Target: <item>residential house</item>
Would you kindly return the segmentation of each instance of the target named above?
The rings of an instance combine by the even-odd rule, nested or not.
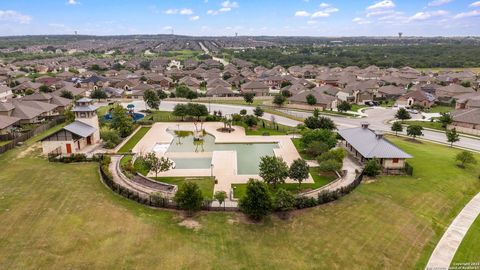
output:
[[[9,87],[4,85],[0,85],[0,102],[6,101],[7,100],[11,98],[12,98],[13,94],[12,89]]]
[[[317,90],[313,89],[314,90],[305,90],[298,93],[289,98],[290,104],[297,105],[301,105],[308,109],[317,108],[323,110],[328,110],[336,108],[337,104],[337,98],[330,95],[325,94],[318,89]],[[308,104],[307,99],[308,95],[312,95],[315,97],[316,103],[315,105]]]
[[[429,108],[434,104],[436,100],[435,96],[429,93],[425,92],[421,90],[417,90],[415,91],[411,91],[401,96],[396,100],[396,104],[399,106],[404,106],[408,107],[415,106],[420,106],[425,108]]]
[[[454,121],[446,127],[450,129],[454,128],[458,131],[464,133],[475,135],[480,135],[480,107],[474,107],[472,108],[456,110],[450,114]]]
[[[6,134],[11,134],[16,124],[19,123],[20,119],[16,117],[7,116],[3,115],[0,115],[0,133],[1,135]]]
[[[475,92],[475,90],[470,87],[464,87],[460,85],[456,84],[450,84],[450,85],[438,88],[436,91],[436,94],[437,98],[444,101],[448,101],[457,96],[464,94],[471,93]]]
[[[246,93],[254,93],[256,97],[257,96],[267,96],[269,93],[269,87],[262,82],[260,81],[251,81],[246,83],[241,86],[241,91],[243,94]]]
[[[211,89],[207,90],[206,95],[208,97],[227,97],[234,96],[234,92],[228,87],[224,87],[224,86],[219,85],[214,88],[209,88]]]

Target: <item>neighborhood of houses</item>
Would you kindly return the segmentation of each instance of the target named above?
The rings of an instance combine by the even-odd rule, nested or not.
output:
[[[478,134],[480,125],[480,92],[476,91],[480,81],[475,73],[467,70],[457,72],[453,71],[420,71],[408,67],[383,69],[373,66],[362,69],[354,66],[343,68],[332,68],[309,65],[286,67],[276,66],[270,69],[239,59],[234,59],[226,65],[212,59],[201,60],[189,59],[180,62],[166,58],[159,58],[145,63],[142,59],[119,61],[111,59],[83,59],[59,57],[57,58],[16,62],[0,65],[0,134],[14,132],[21,125],[38,123],[49,117],[61,114],[72,102],[72,97],[89,97],[92,90],[101,89],[110,98],[141,98],[147,89],[162,90],[174,98],[175,85],[184,84],[202,96],[214,98],[240,96],[246,93],[252,93],[256,96],[267,96],[282,92],[288,92],[290,108],[306,109],[336,110],[338,103],[344,101],[354,104],[364,105],[372,101],[391,101],[398,106],[428,108],[439,104],[455,106],[451,127],[455,127],[465,133]],[[308,101],[309,96],[314,96],[314,104]]]

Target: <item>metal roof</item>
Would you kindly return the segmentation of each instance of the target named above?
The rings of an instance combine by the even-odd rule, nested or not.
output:
[[[89,106],[76,106],[71,110],[74,112],[89,112],[96,111],[97,107],[96,107],[92,105],[87,105]]]
[[[97,129],[85,123],[78,121],[76,121],[64,127],[64,129],[68,131],[78,135],[85,138],[86,137],[91,136],[89,135],[93,134],[96,130]]]
[[[412,158],[412,156],[406,153],[391,143],[382,136],[378,136],[375,132],[365,127],[359,127],[357,128],[352,128],[340,130],[338,133],[343,138],[359,152],[364,158]]]

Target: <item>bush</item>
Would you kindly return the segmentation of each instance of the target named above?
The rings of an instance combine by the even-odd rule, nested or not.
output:
[[[368,161],[367,162],[364,169],[364,174],[371,177],[374,177],[380,174],[381,166],[378,160],[376,159],[372,159]]]
[[[304,147],[308,147],[312,141],[319,141],[325,143],[326,146],[327,144],[328,149],[330,149],[336,146],[337,142],[337,138],[335,134],[331,130],[323,129],[317,129],[313,130],[308,130],[303,133],[301,140],[302,144]]]
[[[313,141],[305,148],[304,152],[311,156],[316,157],[322,154],[323,153],[327,152],[330,148],[326,143],[319,141]]]
[[[274,199],[274,206],[275,210],[280,211],[288,211],[293,209],[295,205],[295,197],[288,191],[282,188],[280,188],[276,193]]]
[[[302,209],[316,206],[317,204],[317,200],[314,198],[302,196],[295,198],[295,208],[300,209]]]
[[[174,200],[178,205],[180,209],[186,210],[190,214],[197,211],[201,209],[203,201],[203,196],[201,191],[197,184],[193,182],[184,182],[178,189],[175,195]]]
[[[311,117],[307,117],[304,121],[305,126],[311,129],[325,129],[332,130],[336,128],[335,124],[334,123],[330,118],[326,117],[321,117],[309,116]]]
[[[273,201],[268,187],[266,183],[257,180],[251,179],[247,182],[246,193],[241,199],[239,203],[240,210],[246,214],[251,218],[255,220],[260,220],[271,212],[273,207]]]
[[[104,143],[104,147],[108,149],[111,149],[118,145],[121,141],[121,139],[117,131],[113,129],[106,127],[102,127],[100,132],[100,136]]]
[[[331,159],[323,161],[320,164],[319,169],[324,172],[333,172],[341,170],[342,166],[342,163],[335,159]]]
[[[320,155],[317,160],[320,164],[321,163],[324,161],[333,159],[341,163],[346,156],[346,151],[342,148],[335,148],[337,149],[332,149]]]

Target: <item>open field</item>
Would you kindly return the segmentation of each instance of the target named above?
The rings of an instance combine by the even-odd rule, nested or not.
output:
[[[336,179],[336,175],[332,174],[321,174],[317,167],[310,168],[310,173],[315,183],[302,183],[299,187],[299,183],[289,183],[279,184],[276,189],[282,188],[291,192],[296,193],[303,192],[316,189],[321,187],[327,184]],[[247,184],[233,184],[232,186],[234,189],[234,198],[242,198],[246,192],[246,188]],[[272,187],[271,192],[275,194],[275,191]]]
[[[150,129],[152,127],[142,127],[119,149],[119,152],[122,153],[130,152],[132,149],[143,137]]]
[[[480,190],[479,168],[460,169],[455,166],[453,159],[458,150],[430,143],[417,144],[397,138],[390,139],[416,158],[410,161],[414,168],[414,176],[383,177],[378,181],[362,185],[349,195],[335,202],[323,206],[296,212],[287,220],[281,220],[274,216],[259,224],[246,223],[242,215],[235,213],[200,213],[194,218],[201,227],[197,231],[178,225],[184,218],[175,212],[151,209],[127,200],[112,193],[98,180],[97,165],[92,163],[76,164],[48,163],[45,159],[37,157],[39,150],[25,146],[8,152],[0,156],[0,252],[0,265],[7,269],[110,269],[114,268],[161,269],[344,269],[403,269],[422,268],[445,229],[468,200]]]

